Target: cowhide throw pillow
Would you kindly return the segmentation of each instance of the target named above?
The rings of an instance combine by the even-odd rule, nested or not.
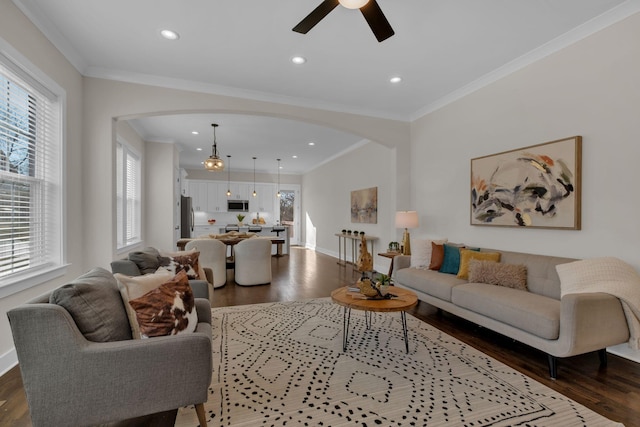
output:
[[[174,278],[140,297],[128,302],[135,311],[140,332],[142,338],[171,335],[194,332],[198,321],[194,297],[185,272],[181,270]]]
[[[179,252],[168,254],[162,254],[158,258],[159,262],[159,266],[169,271],[175,275],[181,271],[184,271],[189,279],[197,279],[206,280],[206,277],[200,277],[199,251],[185,251],[183,252]]]
[[[471,259],[469,262],[469,268],[468,279],[470,283],[484,283],[512,288],[521,290],[528,291],[527,284],[527,268],[525,265],[505,264],[497,262]]]
[[[112,275],[116,278],[118,288],[127,313],[132,336],[135,340],[140,338],[140,332],[135,311],[128,302],[142,296],[170,280],[175,276],[169,272],[163,269],[158,269],[157,273],[140,276],[129,276],[118,273]]]

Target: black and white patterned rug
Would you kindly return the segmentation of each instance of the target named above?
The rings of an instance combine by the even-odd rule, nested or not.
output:
[[[371,328],[366,330],[364,312],[352,310],[349,345],[346,352],[342,352],[343,310],[326,298],[303,301],[261,304],[213,309],[213,377],[208,401],[205,406],[210,426],[515,426],[620,426],[581,405],[411,316],[407,316],[410,352],[406,355],[399,313],[374,313]],[[197,418],[193,407],[179,409],[175,426],[198,426]]]

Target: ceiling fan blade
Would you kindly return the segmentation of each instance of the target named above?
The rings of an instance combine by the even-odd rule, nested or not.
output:
[[[370,27],[379,42],[381,42],[394,35],[395,33],[382,11],[376,0],[370,0],[366,5],[360,8],[360,10]]]
[[[338,6],[340,0],[325,0],[306,17],[291,30],[300,33],[305,34],[309,31],[318,23],[330,13],[334,8]]]

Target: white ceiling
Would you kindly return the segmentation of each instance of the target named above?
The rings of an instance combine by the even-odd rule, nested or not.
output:
[[[396,34],[382,43],[377,42],[360,12],[338,7],[305,36],[290,30],[322,0],[109,0],[13,0],[84,75],[202,91],[409,121],[468,92],[640,10],[639,0],[377,0]],[[210,154],[212,141],[211,122],[219,123],[218,142],[223,159],[229,153],[237,168],[252,169],[252,158],[283,158],[283,172],[302,173],[360,141],[358,137],[308,124],[266,117],[222,115],[218,114],[139,119],[135,126],[145,139],[176,142],[184,148],[181,163],[184,167],[199,167],[199,162]],[[159,30],[166,28],[179,32],[180,39],[172,42],[159,37]],[[289,59],[296,54],[308,58],[305,65],[293,65]],[[403,77],[401,84],[391,84],[388,79],[396,74]],[[191,130],[201,131],[198,139],[191,136]],[[316,144],[312,151],[305,143],[314,140]],[[298,152],[297,163],[289,159]],[[196,154],[197,145],[205,150]]]

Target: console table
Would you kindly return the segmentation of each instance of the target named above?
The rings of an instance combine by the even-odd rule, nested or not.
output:
[[[361,235],[352,235],[341,233],[336,233],[335,236],[337,236],[339,244],[339,259],[338,264],[341,265],[351,264],[355,264],[357,259],[358,253],[358,244],[361,240]],[[370,248],[369,252],[374,255],[374,241],[378,240],[378,238],[374,236],[367,235],[363,235],[370,244]],[[351,242],[351,259],[350,262],[347,258],[347,242],[349,239]]]

